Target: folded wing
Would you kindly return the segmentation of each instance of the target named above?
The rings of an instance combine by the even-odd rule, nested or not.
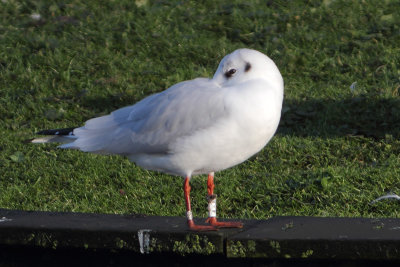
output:
[[[95,118],[86,122],[84,126],[74,130],[74,134],[77,139],[71,143],[62,145],[61,148],[73,148],[88,152],[107,154],[119,154],[123,155],[140,154],[164,154],[169,152],[169,145],[174,142],[177,138],[193,134],[198,130],[210,127],[218,120],[228,115],[224,102],[224,95],[227,89],[220,87],[209,79],[200,78],[193,80],[179,83],[160,93],[152,95],[133,105],[117,110],[106,116]]]

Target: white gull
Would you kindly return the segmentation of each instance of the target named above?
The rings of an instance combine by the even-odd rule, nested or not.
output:
[[[41,134],[56,134],[56,137],[33,139],[32,143],[52,142],[56,141],[67,142],[59,147],[75,149],[92,153],[124,155],[141,167],[184,177],[184,192],[186,203],[188,225],[191,230],[214,230],[220,227],[243,227],[241,222],[217,222],[216,217],[216,196],[213,192],[214,186],[214,172],[226,169],[241,163],[258,152],[270,141],[276,130],[280,120],[283,97],[283,79],[274,62],[267,56],[257,51],[249,49],[238,49],[222,59],[212,79],[200,78],[176,84],[164,91],[147,97],[133,105],[119,109],[108,115],[88,120],[83,127],[73,129],[72,134],[62,129],[58,130],[42,131]],[[190,188],[189,183],[191,176],[208,173],[209,225],[198,225],[194,224],[190,203]],[[64,134],[69,134],[65,137],[60,137]]]

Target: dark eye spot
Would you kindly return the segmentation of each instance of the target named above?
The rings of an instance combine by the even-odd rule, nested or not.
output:
[[[245,66],[245,72],[248,72],[251,68],[251,64],[247,62]]]
[[[236,69],[231,69],[225,73],[225,77],[229,78],[233,76],[234,73],[236,73]]]

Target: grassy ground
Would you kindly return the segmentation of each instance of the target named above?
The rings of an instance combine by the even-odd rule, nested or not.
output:
[[[397,0],[373,1],[245,1],[175,1],[71,1],[67,2],[2,0],[0,7],[0,207],[12,209],[120,213],[139,213],[155,215],[184,215],[182,179],[141,169],[122,157],[94,155],[57,149],[55,145],[36,145],[22,143],[40,129],[80,126],[86,120],[135,102],[152,93],[160,91],[180,81],[201,76],[212,76],[221,57],[237,48],[248,47],[263,51],[277,63],[285,80],[285,101],[282,120],[277,135],[263,151],[245,163],[217,174],[216,191],[219,196],[218,211],[220,217],[265,218],[278,215],[399,217],[400,203],[386,200],[370,206],[372,200],[389,192],[400,193],[400,99],[400,4]],[[206,216],[206,177],[201,176],[192,180],[194,216]]]

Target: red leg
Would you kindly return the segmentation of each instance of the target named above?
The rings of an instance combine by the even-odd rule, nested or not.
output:
[[[207,187],[208,196],[213,195],[214,193],[214,186],[215,188],[214,181],[214,173],[212,172],[208,174]]]
[[[227,228],[241,228],[243,227],[243,223],[239,222],[218,222],[216,218],[216,195],[214,195],[214,186],[215,188],[214,181],[214,173],[212,172],[208,174],[207,186],[207,190],[208,194],[207,198],[209,202],[209,216],[206,222],[216,227]]]
[[[197,231],[214,231],[218,229],[214,226],[202,225],[196,225],[193,220],[193,217],[191,209],[190,198],[190,192],[191,188],[189,184],[190,177],[186,177],[184,182],[184,186],[183,187],[185,200],[186,204],[186,208],[187,222],[190,230]]]

